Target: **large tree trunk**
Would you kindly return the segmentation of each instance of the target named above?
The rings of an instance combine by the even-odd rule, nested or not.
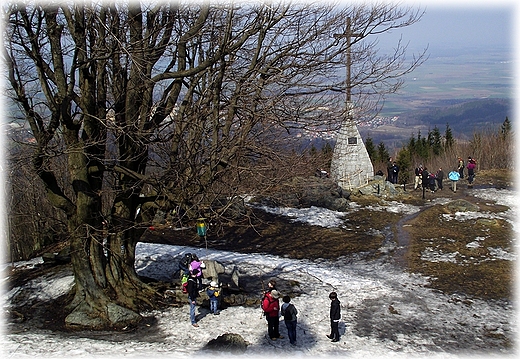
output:
[[[178,209],[192,219],[201,216],[224,219],[228,199],[236,196],[244,173],[265,189],[270,167],[257,166],[267,158],[286,166],[278,149],[287,150],[287,137],[279,136],[281,128],[322,126],[326,121],[333,128],[336,110],[317,112],[319,108],[333,108],[344,101],[330,92],[344,87],[342,79],[336,79],[346,45],[330,35],[344,31],[344,19],[357,14],[355,32],[364,32],[354,40],[359,41],[381,27],[387,30],[415,23],[417,14],[385,6],[356,9],[302,4],[267,6],[261,4],[215,7],[206,2],[199,4],[142,3],[132,2],[128,4],[50,3],[28,2],[6,7],[5,55],[12,95],[22,110],[34,136],[33,167],[45,186],[49,202],[66,216],[75,278],[75,294],[66,321],[69,326],[92,328],[122,327],[139,321],[141,305],[153,301],[153,290],[139,280],[134,268],[136,244],[156,210]],[[370,86],[374,80],[391,81],[400,69],[400,47],[387,62],[369,56],[359,78]],[[421,62],[420,58],[411,64],[410,71]]]

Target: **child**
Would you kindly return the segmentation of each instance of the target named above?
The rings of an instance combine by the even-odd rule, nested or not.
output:
[[[294,305],[290,303],[291,298],[287,295],[282,298],[284,303],[281,308],[281,313],[284,317],[285,324],[287,328],[289,340],[291,345],[296,345],[296,336],[297,316],[298,312]]]
[[[210,312],[214,314],[214,315],[218,315],[220,314],[218,310],[218,298],[220,294],[218,288],[218,284],[214,281],[212,281],[206,292],[209,298],[210,306]]]
[[[337,297],[337,293],[332,291],[329,295],[329,299],[331,300],[330,314],[331,328],[331,334],[326,336],[333,342],[338,342],[340,337],[339,332],[339,322],[341,317],[340,308],[340,302]]]

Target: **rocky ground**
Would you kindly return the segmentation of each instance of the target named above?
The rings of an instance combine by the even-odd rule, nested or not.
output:
[[[457,192],[452,192],[447,182],[442,190],[434,193],[413,190],[413,185],[405,191],[400,190],[399,194],[386,198],[423,207],[420,212],[412,215],[370,210],[362,208],[348,215],[349,229],[325,228],[291,221],[284,217],[256,210],[248,220],[253,226],[239,225],[227,229],[225,235],[207,237],[208,243],[212,248],[247,253],[266,253],[293,258],[328,259],[351,255],[368,259],[388,255],[379,250],[388,240],[406,247],[393,253],[391,257],[410,271],[436,278],[431,285],[449,293],[459,292],[485,299],[512,299],[514,266],[512,261],[490,261],[468,266],[443,262],[434,263],[421,260],[419,255],[431,241],[436,241],[440,250],[460,251],[461,255],[468,254],[467,244],[479,236],[493,237],[493,246],[508,248],[512,247],[512,229],[510,224],[503,220],[481,221],[472,220],[463,223],[454,221],[440,225],[438,218],[440,213],[453,213],[473,204],[478,211],[491,212],[501,212],[507,209],[502,206],[491,204],[470,194],[475,188],[512,188],[511,172],[494,170],[480,172],[472,189],[464,181],[460,181]],[[181,233],[164,226],[147,233],[143,241],[181,245],[205,246],[204,240],[192,231]],[[353,192],[348,199],[363,206],[376,204],[381,201],[381,197],[369,195],[357,195]],[[453,205],[432,205],[433,199],[442,197],[455,201]]]
[[[420,254],[431,241],[435,241],[439,248],[463,254],[468,252],[467,244],[480,236],[493,238],[493,246],[509,249],[512,245],[512,227],[504,220],[459,222],[439,225],[439,214],[459,210],[457,206],[432,204],[435,198],[445,197],[459,202],[458,206],[476,206],[480,211],[497,212],[505,211],[504,207],[492,204],[471,195],[472,189],[461,183],[456,194],[450,190],[448,185],[441,191],[430,193],[410,188],[391,197],[395,200],[421,207],[421,212],[410,215],[364,209],[366,205],[373,205],[383,200],[379,196],[350,194],[349,199],[360,205],[359,209],[348,216],[348,229],[326,228],[291,221],[284,217],[267,213],[261,210],[255,210],[245,223],[238,223],[218,235],[211,235],[208,231],[207,244],[213,248],[244,253],[265,253],[299,259],[303,258],[314,259],[318,258],[331,259],[348,256],[367,259],[385,256],[403,266],[409,271],[432,277],[431,286],[448,293],[460,292],[476,298],[506,300],[511,300],[513,295],[514,261],[489,261],[471,265],[441,262],[428,262],[420,259]],[[151,242],[204,247],[207,243],[193,231],[175,231],[167,225],[158,226],[143,237],[143,242]],[[60,330],[64,318],[63,307],[68,298],[61,298],[56,302],[47,304],[32,315],[43,326]],[[504,171],[479,172],[474,188],[512,188],[511,173]],[[63,265],[58,268],[41,268],[25,273],[23,277],[11,276],[8,287],[53,270],[62,270]],[[388,241],[396,244],[388,254],[380,250]],[[23,320],[14,313],[7,319],[12,321]]]

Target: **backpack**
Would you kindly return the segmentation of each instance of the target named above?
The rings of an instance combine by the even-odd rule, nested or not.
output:
[[[294,306],[291,304],[289,304],[285,309],[284,314],[283,312],[284,320],[287,321],[292,321],[294,319],[292,314],[293,312],[292,310]]]
[[[188,293],[187,288],[188,281],[188,277],[187,275],[183,275],[182,279],[181,280],[182,292],[184,293]]]

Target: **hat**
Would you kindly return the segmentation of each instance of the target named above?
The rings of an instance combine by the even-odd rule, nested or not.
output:
[[[276,290],[272,290],[271,292],[271,296],[275,299],[278,299],[280,297],[280,293]]]
[[[211,281],[210,286],[213,287],[217,287],[218,285],[215,281]]]

